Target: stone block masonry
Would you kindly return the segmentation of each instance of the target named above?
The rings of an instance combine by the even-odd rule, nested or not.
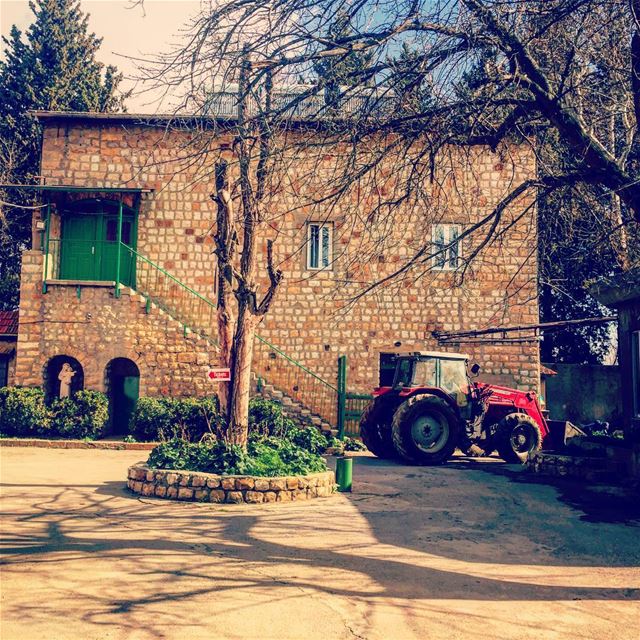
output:
[[[184,335],[183,326],[153,304],[147,313],[145,300],[127,288],[123,289],[121,297],[115,299],[113,287],[83,287],[79,299],[74,286],[50,285],[47,294],[42,293],[43,254],[36,250],[24,252],[21,283],[20,326],[17,350],[16,380],[19,385],[43,386],[43,369],[50,358],[59,355],[75,357],[83,368],[85,388],[108,392],[106,371],[108,363],[115,358],[128,358],[136,364],[140,372],[140,396],[202,396],[215,392],[216,388],[207,378],[208,368],[218,364],[217,351],[211,343],[193,334]]]
[[[393,288],[381,289],[346,310],[340,306],[364,282],[371,282],[398,268],[431,234],[431,218],[465,228],[487,214],[513,184],[535,174],[533,156],[526,148],[514,145],[501,155],[481,147],[467,154],[450,153],[438,166],[439,185],[425,185],[425,203],[408,209],[400,207],[389,225],[393,232],[378,253],[371,253],[372,230],[357,207],[378,197],[374,185],[348,197],[343,206],[324,211],[295,210],[302,198],[321,195],[335,168],[335,156],[324,152],[316,158],[301,157],[290,163],[287,179],[280,182],[268,207],[268,229],[259,243],[259,265],[263,267],[267,235],[276,236],[275,259],[286,275],[273,307],[257,330],[261,335],[322,378],[335,385],[338,355],[348,355],[348,386],[351,391],[368,392],[379,383],[380,354],[406,350],[440,349],[430,332],[538,322],[535,207],[527,201],[504,213],[504,228],[499,241],[485,248],[460,287],[450,272],[428,272],[424,278],[409,278]],[[45,120],[41,172],[48,183],[84,186],[126,186],[155,189],[141,197],[138,220],[137,250],[201,294],[214,299],[216,265],[210,230],[215,217],[209,162],[188,163],[178,157],[193,139],[199,148],[205,142],[187,129],[173,130],[162,125],[96,121],[79,115],[75,120]],[[42,255],[34,251],[24,254],[21,296],[20,331],[15,378],[16,384],[42,385],[42,370],[48,358],[62,353],[76,358],[85,369],[85,387],[104,390],[104,368],[111,357],[126,357],[140,366],[140,395],[203,395],[216,389],[204,378],[207,366],[214,365],[215,351],[190,336],[183,338],[181,328],[157,308],[149,316],[132,296],[115,300],[108,288],[83,287],[79,301],[74,287],[53,287],[42,296]],[[498,345],[450,345],[452,350],[465,351],[483,367],[482,379],[534,390],[540,382],[537,343]],[[315,273],[307,269],[305,245],[309,220],[331,223],[334,261],[329,269]],[[293,397],[304,381],[279,370],[267,348],[258,352],[255,370],[276,388]],[[390,157],[381,169],[392,183],[396,159]],[[227,134],[211,130],[208,144],[214,148]],[[463,240],[461,254],[472,251],[474,239]],[[360,254],[368,256],[365,264],[355,265]],[[55,215],[65,215],[62,204]]]
[[[226,476],[188,471],[160,470],[152,469],[143,463],[129,467],[127,485],[132,492],[145,496],[188,501],[237,504],[242,503],[254,504],[298,501],[321,497],[329,497],[334,493],[335,485],[334,473],[329,471],[300,476],[276,477]]]

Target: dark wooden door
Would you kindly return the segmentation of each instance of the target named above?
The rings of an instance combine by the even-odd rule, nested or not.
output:
[[[128,425],[136,405],[139,395],[139,376],[129,376],[115,375],[112,380],[112,428],[114,433],[121,434],[128,432]]]

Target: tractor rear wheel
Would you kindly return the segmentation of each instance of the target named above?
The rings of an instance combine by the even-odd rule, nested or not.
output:
[[[503,418],[498,425],[495,438],[496,446],[499,456],[509,463],[525,463],[531,454],[541,449],[542,441],[542,436],[539,426],[533,418],[523,413],[511,413]]]
[[[395,412],[392,423],[392,435],[395,448],[398,454],[406,461],[412,464],[435,465],[444,463],[453,453],[460,440],[460,423],[455,413],[445,400],[436,396],[421,394],[412,397],[403,403]]]
[[[371,401],[363,413],[360,420],[360,435],[363,442],[369,451],[378,457],[384,459],[396,457],[397,454],[393,445],[391,434],[391,422],[396,403],[389,400],[383,396],[379,396]]]

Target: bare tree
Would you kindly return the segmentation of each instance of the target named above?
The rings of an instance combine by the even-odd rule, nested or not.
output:
[[[260,300],[258,292],[256,242],[262,220],[261,207],[269,174],[269,163],[271,150],[269,129],[257,120],[248,120],[246,116],[250,66],[248,58],[244,56],[240,71],[238,117],[234,143],[239,173],[237,182],[241,212],[242,231],[239,235],[235,225],[234,206],[226,159],[220,158],[215,167],[215,193],[212,197],[217,204],[216,226],[213,234],[218,267],[218,325],[221,363],[231,368],[231,380],[228,387],[223,387],[220,400],[227,419],[226,438],[229,443],[246,446],[248,433],[248,411],[255,330],[259,321],[268,311],[273,301],[282,277],[282,272],[274,266],[272,240],[267,241],[267,259],[268,289]],[[265,108],[268,112],[271,87],[267,77],[265,89]],[[258,148],[256,162],[254,149]]]
[[[433,244],[430,234],[419,229],[410,243],[393,232],[397,212],[429,208],[431,222],[446,214],[447,203],[437,196],[456,176],[456,165],[472,158],[476,144],[509,160],[513,142],[528,148],[542,170],[536,175],[514,172],[502,196],[486,212],[470,221],[460,236],[469,242],[458,276],[458,283],[482,263],[483,252],[531,214],[537,196],[547,197],[559,191],[595,188],[598,196],[621,204],[607,209],[617,228],[640,221],[639,125],[640,121],[640,0],[405,0],[381,3],[376,0],[283,0],[275,4],[256,0],[224,0],[208,5],[190,25],[185,43],[142,69],[154,88],[163,87],[174,111],[202,114],[204,141],[184,157],[211,169],[212,140],[224,133],[233,139],[215,162],[217,217],[214,235],[218,260],[219,328],[223,360],[231,364],[233,379],[227,400],[231,441],[244,442],[252,343],[255,326],[268,310],[282,277],[269,240],[267,255],[267,291],[259,303],[255,237],[277,226],[267,207],[296,166],[296,203],[288,208],[328,220],[336,210],[351,212],[341,221],[341,233],[348,238],[365,238],[339,255],[345,277],[338,284],[359,286],[344,294],[351,303],[383,286],[426,276],[439,255],[447,255],[452,246]],[[550,133],[567,153],[563,163],[550,162],[541,151],[541,132]],[[224,116],[230,123],[210,136],[208,116]],[[402,259],[380,270],[373,268],[395,247]],[[331,179],[316,188],[323,164],[332,157]]]
[[[195,106],[195,95],[210,93],[212,77],[220,81],[227,77],[241,45],[251,54],[258,83],[260,74],[275,73],[282,83],[301,76],[309,81],[304,90],[273,105],[269,119],[281,119],[302,106],[309,111],[324,92],[324,82],[312,72],[331,58],[338,64],[351,55],[366,53],[370,64],[348,66],[340,97],[343,104],[358,102],[349,121],[333,122],[331,141],[353,138],[355,120],[360,139],[370,134],[393,132],[407,138],[428,137],[430,152],[451,142],[486,144],[494,148],[515,132],[531,140],[532,128],[547,123],[557,132],[560,141],[574,152],[576,162],[568,171],[543,178],[530,186],[554,189],[581,183],[599,184],[618,196],[635,219],[640,222],[640,185],[637,173],[638,120],[640,116],[640,3],[636,0],[541,0],[523,3],[518,0],[418,0],[384,3],[362,0],[311,0],[305,3],[287,0],[276,4],[242,0],[225,0],[215,3],[192,24],[189,42],[164,60],[165,67],[159,75],[167,86],[176,86],[188,79],[190,90],[183,106]],[[609,59],[616,46],[624,54],[617,62],[613,102],[608,113],[595,114],[596,121],[584,119],[589,112],[580,105],[602,105],[597,95],[604,85],[595,81],[602,66],[596,58]],[[394,108],[398,103],[394,88],[400,80],[410,78],[411,87],[426,86],[434,99],[411,110]],[[624,131],[624,138],[614,148],[603,140],[596,119],[613,119]],[[463,74],[484,63],[487,79],[475,92],[459,92]],[[349,21],[352,29],[333,30],[333,24]],[[402,56],[403,47],[409,47],[414,55]],[[323,106],[316,107],[316,116],[323,116]]]

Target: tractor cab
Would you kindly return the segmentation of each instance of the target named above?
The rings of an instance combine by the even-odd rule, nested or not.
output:
[[[441,389],[455,397],[461,405],[466,404],[472,387],[467,368],[469,356],[464,354],[441,352],[428,352],[414,352],[398,356],[393,384],[393,388],[397,390],[404,390],[420,388],[436,388]]]

